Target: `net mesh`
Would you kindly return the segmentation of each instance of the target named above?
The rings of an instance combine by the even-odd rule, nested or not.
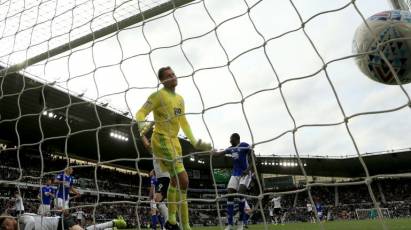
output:
[[[57,174],[65,166],[71,164],[79,174],[89,178],[82,178],[80,191],[94,197],[87,201],[73,202],[70,209],[91,208],[93,223],[111,218],[107,210],[120,210],[127,213],[139,228],[147,222],[144,218],[149,201],[144,187],[145,175],[140,170],[139,162],[150,161],[150,157],[141,156],[138,137],[134,134],[132,121],[107,124],[107,117],[101,113],[101,108],[108,108],[123,117],[131,118],[150,93],[159,88],[156,72],[159,67],[171,66],[176,70],[186,102],[194,106],[185,114],[197,124],[198,135],[209,139],[217,148],[227,137],[216,134],[219,125],[242,130],[254,148],[262,151],[284,144],[286,137],[297,168],[303,177],[303,187],[283,192],[264,192],[262,179],[258,173],[255,195],[243,195],[254,201],[266,229],[269,223],[266,206],[262,202],[266,195],[293,195],[296,203],[298,194],[306,193],[310,204],[316,206],[312,191],[324,187],[364,185],[379,218],[384,218],[372,183],[377,178],[409,177],[409,173],[384,175],[370,173],[364,160],[353,127],[349,124],[368,116],[404,112],[411,104],[406,86],[400,85],[387,93],[396,99],[385,107],[365,106],[366,110],[359,112],[352,105],[346,106],[353,98],[342,100],[342,94],[349,90],[358,90],[331,73],[338,64],[353,69],[352,55],[333,47],[338,52],[330,54],[328,50],[334,43],[318,44],[322,35],[333,40],[348,28],[355,31],[355,26],[327,25],[327,20],[334,17],[344,18],[355,15],[357,23],[366,20],[362,8],[372,11],[386,7],[369,6],[360,1],[342,1],[337,6],[324,3],[305,11],[307,5],[299,1],[283,1],[273,7],[269,1],[143,1],[59,1],[55,0],[37,1],[10,1],[0,1],[0,60],[3,66],[1,81],[0,100],[16,97],[17,114],[3,113],[13,108],[2,109],[0,124],[13,126],[16,146],[3,146],[2,155],[15,152],[17,167],[3,167],[9,174],[0,184],[14,186],[20,190],[31,186],[37,189],[46,177]],[[361,164],[365,176],[360,181],[343,183],[311,182],[301,155],[310,148],[299,144],[299,134],[328,127],[338,127],[339,138],[345,139]],[[190,205],[217,212],[220,227],[224,225],[222,210],[227,196],[219,187],[213,174],[213,192],[200,198],[189,197]],[[132,156],[109,159],[102,159],[102,135],[108,134],[125,143],[133,143]],[[112,173],[111,163],[134,163],[136,172],[117,168],[113,176],[124,177],[129,184],[128,192],[107,192],[104,177]],[[69,143],[72,137],[90,132],[97,144],[92,160],[69,151]],[[23,94],[40,88],[40,97],[37,102],[42,106],[41,111],[27,113],[22,102]],[[27,117],[35,117],[40,138],[22,141],[20,129]],[[46,83],[37,85],[23,79],[21,88],[12,92],[4,87],[8,79],[17,78],[15,72]],[[67,133],[63,136],[55,136],[42,124],[47,118],[64,121]],[[77,101],[68,95],[57,106],[48,101],[48,86],[82,99]],[[193,152],[182,157],[210,167],[210,172],[215,172],[213,157],[199,159],[201,152]],[[42,148],[51,140],[63,140],[64,149],[60,153]],[[30,150],[39,157],[29,160],[37,165],[37,171],[26,171],[27,161],[21,162],[22,155],[30,155]],[[265,108],[253,106],[259,99],[263,105],[281,108],[270,111],[277,116],[263,119]],[[315,102],[323,100],[327,104],[320,120],[316,119]],[[73,112],[77,106],[90,103],[90,110]],[[94,120],[95,124],[85,124],[84,115],[87,111]],[[327,91],[323,98],[316,98],[315,90]],[[256,173],[261,166],[254,157],[252,163]],[[321,228],[325,228],[315,208],[314,213]],[[302,92],[315,96],[304,95],[307,106],[302,105]],[[231,120],[221,118],[221,114],[230,114]],[[356,71],[347,70],[349,75],[359,75]],[[60,167],[51,167],[45,162],[51,162]],[[312,27],[313,23],[320,23],[320,27]],[[317,140],[316,146],[326,144]],[[388,229],[382,220],[381,227]],[[265,125],[269,131],[259,128]],[[274,123],[275,129],[266,121]],[[376,85],[373,90],[382,89]]]

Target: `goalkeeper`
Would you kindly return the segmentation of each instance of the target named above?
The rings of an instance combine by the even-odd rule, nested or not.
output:
[[[162,171],[166,171],[170,173],[171,182],[167,192],[168,208],[168,220],[165,225],[166,229],[179,229],[176,218],[177,206],[177,202],[181,200],[181,219],[183,230],[190,230],[187,199],[187,192],[189,181],[188,175],[184,167],[182,157],[182,149],[177,136],[181,126],[184,133],[195,148],[199,150],[210,150],[211,146],[195,139],[193,135],[189,124],[185,116],[185,109],[183,97],[175,92],[177,84],[177,79],[171,67],[164,67],[159,69],[158,74],[158,78],[164,87],[161,89],[151,94],[145,103],[136,114],[136,119],[141,133],[144,132],[144,121],[148,114],[153,111],[155,127],[151,139],[151,149],[156,158]],[[141,138],[146,148],[150,148],[150,143],[144,135]]]

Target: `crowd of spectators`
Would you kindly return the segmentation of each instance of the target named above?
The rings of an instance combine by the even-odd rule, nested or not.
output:
[[[324,220],[350,220],[358,218],[356,210],[361,209],[372,209],[376,207],[372,201],[369,189],[365,184],[355,185],[312,187],[310,191],[314,202],[320,204],[323,208]],[[384,217],[395,218],[411,217],[411,194],[409,189],[411,184],[411,179],[407,178],[393,178],[389,179],[377,179],[372,182],[371,187],[374,196],[379,207],[388,210],[384,213]],[[309,221],[310,219],[307,209],[307,205],[310,201],[308,195],[308,191],[284,195],[282,197],[282,207],[288,221],[292,222],[301,221]],[[269,199],[272,197],[268,197],[265,201],[266,206],[265,211],[268,216],[267,208],[270,204]]]
[[[80,208],[86,213],[87,220],[92,222],[93,218],[98,222],[109,220],[121,215],[125,217],[131,226],[139,224],[143,227],[148,227],[150,220],[148,197],[149,178],[143,176],[140,189],[140,177],[134,174],[113,169],[98,167],[97,172],[97,180],[100,193],[98,197],[95,193],[89,193],[83,192],[82,196],[71,202],[72,212]],[[0,153],[0,180],[7,181],[17,181],[22,182],[18,187],[23,198],[26,212],[36,213],[39,205],[38,193],[40,183],[45,181],[44,178],[40,181],[41,170],[39,166],[43,166],[43,172],[57,172],[67,167],[67,162],[63,157],[42,153],[43,165],[40,157],[35,155],[20,153],[17,161],[16,152],[6,152]],[[310,191],[313,199],[324,207],[324,220],[349,220],[357,218],[356,209],[369,209],[374,207],[368,187],[364,184],[355,185],[311,187]],[[197,201],[190,201],[190,216],[193,225],[219,225],[217,206],[218,204],[221,218],[226,216],[225,210],[226,200],[220,196],[225,194],[225,190],[221,188],[216,189],[208,183],[200,183],[206,186],[196,187],[198,183],[190,184],[189,198],[193,198]],[[386,179],[374,180],[371,185],[372,191],[380,207],[387,209],[390,218],[411,217],[411,196],[410,191],[411,179],[404,178],[398,179]],[[306,205],[309,201],[307,190],[299,193],[293,193],[282,195],[282,208],[288,222],[309,221]],[[96,191],[94,172],[95,166],[85,165],[79,162],[70,162],[74,169],[75,186],[85,191]],[[263,213],[257,204],[257,199],[248,199],[254,210],[250,220],[256,223],[263,221],[262,212],[268,220],[269,214],[268,208],[272,196],[267,195],[262,199]],[[10,201],[17,189],[16,185],[0,185],[0,206],[3,210],[11,205]],[[55,173],[46,174],[47,179],[53,177]],[[203,201],[198,201],[198,198],[207,199]],[[99,202],[96,206],[97,198]],[[223,218],[222,223],[226,222]]]
[[[15,151],[5,151],[0,153],[0,162],[3,162],[0,166],[0,180],[6,180],[11,181],[19,179],[20,182],[25,182],[37,184],[41,181],[37,178],[41,178],[41,166],[43,166],[43,182],[45,178],[53,178],[58,171],[62,171],[68,164],[67,160],[63,156],[48,154],[44,152],[42,154],[42,160],[40,155],[22,152],[17,155]],[[114,193],[133,194],[138,192],[139,177],[129,172],[120,171],[99,166],[97,169],[97,181],[99,191],[113,192]],[[73,161],[69,164],[74,167],[75,174],[73,174],[75,186],[80,188],[97,190],[94,175],[95,165]],[[142,177],[142,183],[147,184],[150,180],[146,177]]]

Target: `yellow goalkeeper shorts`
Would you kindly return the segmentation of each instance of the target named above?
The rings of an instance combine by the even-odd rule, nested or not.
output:
[[[180,173],[185,171],[182,158],[181,159],[182,153],[182,149],[178,137],[169,137],[165,135],[157,133],[153,133],[151,140],[151,146],[154,154],[156,158],[163,158],[157,160],[162,171],[166,171],[169,172],[170,176],[174,176]]]

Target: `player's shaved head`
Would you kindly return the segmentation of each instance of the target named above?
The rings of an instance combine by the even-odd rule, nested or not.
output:
[[[240,135],[237,133],[233,133],[230,137],[230,144],[231,142],[232,146],[235,146],[239,144],[240,142]]]
[[[231,136],[231,137],[236,139],[239,140],[240,140],[240,135],[237,133],[233,133]]]

